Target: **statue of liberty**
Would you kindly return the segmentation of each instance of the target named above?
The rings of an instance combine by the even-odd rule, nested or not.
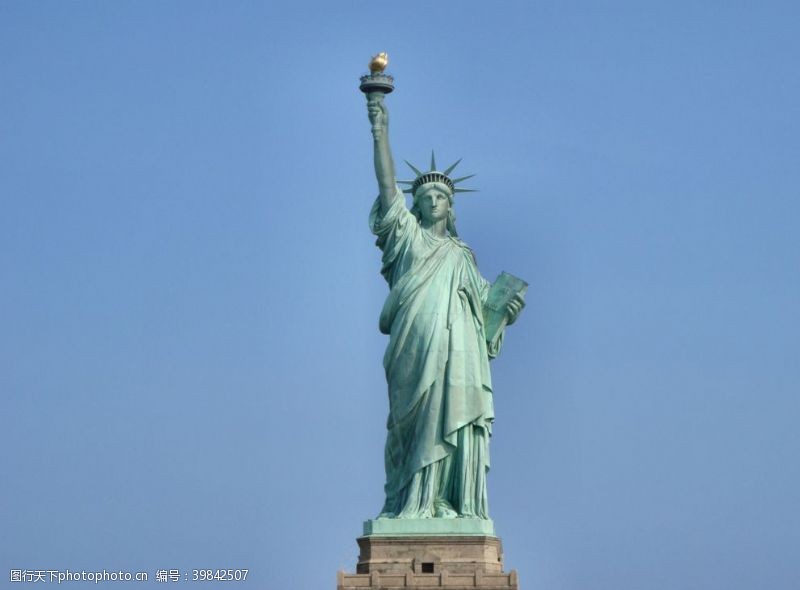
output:
[[[468,177],[454,178],[450,176],[457,163],[439,172],[432,154],[430,168],[426,173],[410,165],[417,178],[406,182],[414,204],[408,210],[403,192],[398,188],[389,140],[389,118],[383,91],[369,91],[365,90],[374,142],[374,165],[380,193],[372,208],[369,221],[382,253],[382,273],[391,288],[380,316],[380,331],[390,337],[383,361],[390,396],[385,451],[385,502],[378,519],[463,518],[489,519],[486,478],[489,467],[489,443],[494,415],[489,361],[499,353],[505,324],[513,324],[523,307],[523,289],[506,294],[500,309],[501,325],[490,330],[487,305],[495,288],[480,275],[473,252],[457,235],[453,207],[455,194],[466,191],[455,186]]]

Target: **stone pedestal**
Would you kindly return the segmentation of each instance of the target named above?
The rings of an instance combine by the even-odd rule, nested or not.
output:
[[[408,535],[396,536],[378,535],[369,535],[358,538],[360,553],[355,575],[339,572],[337,580],[337,590],[391,590],[409,588],[446,588],[450,590],[519,590],[516,570],[504,574],[501,539],[493,536],[477,535]]]

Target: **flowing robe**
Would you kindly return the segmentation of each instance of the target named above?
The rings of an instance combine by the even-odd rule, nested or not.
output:
[[[498,353],[499,341],[493,348],[487,344],[483,324],[483,307],[490,284],[479,274],[472,251],[456,237],[438,237],[424,229],[405,205],[405,199],[399,191],[390,209],[382,214],[378,199],[370,212],[370,226],[383,253],[381,271],[391,288],[380,317],[380,331],[390,336],[384,359],[389,398],[388,432],[385,450],[386,500],[382,513],[384,517],[421,518],[440,516],[461,516],[487,518],[486,476],[489,466],[488,443],[494,416],[489,361]]]

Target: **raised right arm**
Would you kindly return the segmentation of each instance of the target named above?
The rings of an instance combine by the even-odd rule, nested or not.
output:
[[[387,212],[398,197],[394,164],[388,137],[388,111],[384,101],[384,94],[379,92],[372,92],[367,95],[369,119],[372,125],[372,130],[374,145],[374,162],[376,177],[378,182],[381,207],[381,213]]]

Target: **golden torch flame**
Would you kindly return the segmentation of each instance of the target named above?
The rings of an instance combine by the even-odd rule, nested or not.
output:
[[[383,72],[388,64],[389,61],[387,52],[382,52],[372,57],[372,58],[369,64],[369,70],[373,73]]]

